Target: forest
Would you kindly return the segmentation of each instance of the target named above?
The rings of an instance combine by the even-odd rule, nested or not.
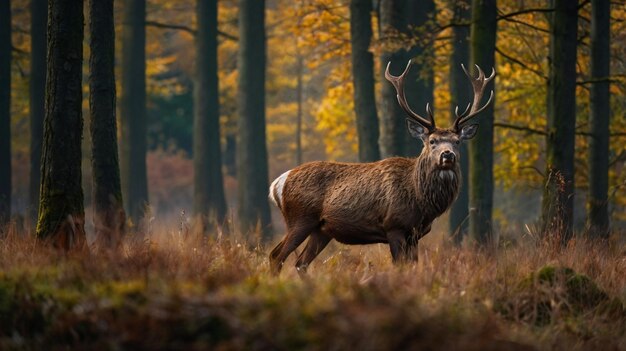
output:
[[[448,349],[495,350],[626,349],[626,0],[0,0],[0,349]],[[302,209],[283,207],[282,201],[325,197],[349,182],[337,183],[326,192],[293,195],[287,174],[321,174],[328,166],[375,170],[381,164],[416,162],[433,153],[438,135],[453,134],[459,187],[451,204],[410,230],[415,239],[414,261],[398,261],[391,238],[374,245],[345,245],[313,234],[302,248],[289,240]],[[370,224],[379,220],[373,208],[383,203],[397,209],[411,208],[387,196],[371,201],[357,194],[377,196],[375,183],[397,185],[383,177],[367,182],[365,171],[352,176],[360,186],[340,215],[359,207]],[[280,260],[281,276],[271,261],[292,243],[294,254]],[[311,247],[320,258],[301,266]],[[459,121],[472,118],[471,133]],[[319,220],[330,226],[332,215]]]

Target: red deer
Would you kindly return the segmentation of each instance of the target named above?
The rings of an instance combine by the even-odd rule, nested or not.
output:
[[[389,243],[393,263],[417,261],[417,241],[430,231],[432,222],[447,210],[458,195],[461,177],[458,163],[460,142],[470,139],[476,134],[478,124],[466,124],[492,102],[493,89],[486,104],[479,108],[485,87],[495,77],[495,69],[488,78],[477,65],[478,77],[474,77],[462,66],[473,87],[474,99],[460,115],[457,107],[455,111],[456,119],[452,127],[445,129],[436,127],[430,105],[426,104],[427,119],[412,111],[407,102],[404,91],[404,79],[411,66],[411,60],[400,77],[389,74],[389,63],[384,76],[395,86],[399,103],[408,116],[406,120],[410,136],[423,140],[424,148],[417,158],[393,157],[370,163],[310,162],[285,172],[271,183],[269,196],[282,213],[287,227],[287,234],[270,253],[270,265],[275,274],[279,273],[286,258],[309,237],[306,246],[297,258],[296,267],[302,273],[332,239],[345,244],[360,244]]]

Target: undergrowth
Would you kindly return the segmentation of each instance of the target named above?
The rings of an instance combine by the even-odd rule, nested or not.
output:
[[[553,246],[520,241],[495,253],[456,247],[441,239],[421,244],[419,261],[416,265],[393,266],[386,245],[354,246],[331,245],[312,265],[307,276],[301,278],[293,267],[294,260],[290,257],[280,277],[270,275],[267,258],[269,248],[251,247],[243,240],[232,237],[184,238],[162,226],[148,240],[138,243],[130,239],[118,253],[61,254],[42,247],[32,238],[14,232],[0,240],[0,349],[148,349],[152,350],[249,349],[375,350],[388,349],[553,350],[626,349],[626,252],[621,245],[601,246],[574,240],[565,248],[556,251]]]

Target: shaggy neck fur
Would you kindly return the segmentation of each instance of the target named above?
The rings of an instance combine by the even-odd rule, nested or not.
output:
[[[458,195],[460,182],[460,171],[457,163],[452,169],[446,170],[438,169],[428,157],[427,153],[422,153],[416,160],[414,172],[413,176],[416,198],[421,200],[416,204],[426,220],[432,220],[445,212],[451,205]]]

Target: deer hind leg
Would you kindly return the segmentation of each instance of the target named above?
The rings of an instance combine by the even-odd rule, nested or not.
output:
[[[316,222],[311,224],[299,224],[292,227],[288,228],[288,232],[284,239],[274,248],[270,254],[270,265],[273,274],[279,274],[284,262],[291,253],[306,240],[309,235],[318,225]]]
[[[319,254],[328,244],[331,240],[331,237],[323,234],[320,229],[316,229],[310,236],[303,252],[299,255],[296,263],[296,267],[298,271],[298,273],[302,274],[306,273],[308,266]]]
[[[269,257],[270,259],[270,263],[272,264],[275,262],[283,247],[285,242],[285,239],[283,239],[277,244],[271,252]]]

